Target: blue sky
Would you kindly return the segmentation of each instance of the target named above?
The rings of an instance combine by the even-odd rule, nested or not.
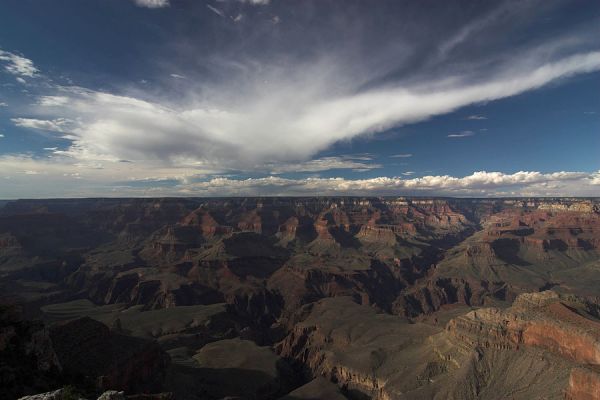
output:
[[[0,5],[0,198],[120,196],[320,195],[327,194],[480,196],[600,196],[600,33],[600,4],[596,1],[539,0],[486,2],[381,1],[189,0],[5,0]]]

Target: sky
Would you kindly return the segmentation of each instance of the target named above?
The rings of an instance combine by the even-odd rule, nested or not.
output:
[[[531,196],[600,196],[600,3],[596,0],[431,1],[373,0],[3,0],[0,4],[0,198],[104,197],[325,195],[498,197]]]

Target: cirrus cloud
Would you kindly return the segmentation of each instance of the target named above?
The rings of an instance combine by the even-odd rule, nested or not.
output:
[[[73,157],[105,159],[155,159],[167,162],[182,158],[195,159],[196,162],[220,164],[223,168],[247,169],[263,162],[292,162],[306,160],[340,140],[348,140],[360,135],[373,134],[394,127],[425,120],[434,116],[450,112],[466,105],[509,97],[573,75],[600,70],[600,52],[590,52],[565,57],[556,61],[520,70],[502,71],[484,82],[447,85],[446,81],[406,87],[374,89],[359,93],[333,97],[322,92],[306,81],[298,81],[298,85],[304,86],[305,98],[297,96],[295,107],[290,107],[286,99],[301,91],[300,86],[282,84],[278,90],[262,97],[258,92],[252,102],[229,107],[194,102],[183,106],[74,87],[59,87],[61,101],[52,101],[53,118],[45,121],[33,118],[16,118],[12,121],[19,126],[63,132],[68,121],[77,121],[65,137],[73,141],[69,152]],[[472,130],[447,136],[464,137],[473,135]]]
[[[140,7],[153,8],[161,8],[168,7],[170,4],[169,0],[134,0],[135,4]]]
[[[29,59],[17,54],[5,51],[0,49],[0,61],[4,61],[5,63],[4,67],[5,71],[22,79],[22,77],[32,77],[36,76],[39,71],[35,66],[32,60]]]

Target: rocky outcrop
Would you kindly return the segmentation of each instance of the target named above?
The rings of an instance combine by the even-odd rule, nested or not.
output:
[[[0,380],[2,388],[0,392],[0,398],[6,399],[15,398],[27,393],[50,389],[58,385],[63,368],[56,354],[48,331],[41,322],[26,321],[19,310],[12,306],[0,304]]]
[[[232,228],[228,226],[223,226],[218,223],[208,211],[203,208],[199,208],[182,219],[182,226],[192,226],[199,230],[204,238],[209,239],[216,235],[226,234],[231,232]]]
[[[62,388],[54,391],[21,397],[17,400],[87,400],[83,396],[79,394],[71,386],[66,388]],[[149,394],[134,395],[126,396],[123,391],[108,390],[101,394],[96,400],[173,400],[173,396],[169,393]]]
[[[53,326],[50,331],[50,336],[57,356],[66,373],[76,376],[83,376],[96,382],[99,387],[105,389],[117,389],[132,393],[143,391],[160,391],[169,363],[169,358],[155,342],[126,336],[110,332],[108,327],[97,321],[86,317]]]
[[[453,320],[447,325],[447,330],[458,338],[471,344],[486,347],[515,348],[523,345],[540,347],[581,364],[600,365],[600,323],[584,317],[562,302],[557,294],[551,291],[539,293],[519,295],[510,309],[506,310],[491,308],[474,311]]]
[[[477,310],[451,320],[445,329],[453,336],[467,345],[488,349],[508,349],[517,350],[522,347],[539,348],[566,359],[573,364],[570,375],[568,387],[565,388],[567,399],[600,399],[600,333],[600,323],[592,318],[584,316],[581,304],[568,304],[557,294],[551,291],[538,293],[524,294],[518,297],[511,308],[504,310],[493,308]]]
[[[25,396],[18,399],[20,400],[66,400],[67,396],[64,389],[59,389],[54,391],[27,396]]]
[[[367,242],[374,243],[384,246],[392,246],[396,244],[396,230],[395,226],[387,226],[367,225],[363,225],[360,229],[356,236],[360,240]]]
[[[565,394],[565,400],[596,400],[600,398],[600,372],[598,368],[584,367],[576,367],[571,370],[568,387]]]
[[[285,246],[296,238],[296,234],[299,224],[299,219],[296,217],[289,217],[285,222],[285,223],[279,226],[279,230],[277,234],[278,239],[279,239],[281,244]]]
[[[207,375],[227,383],[227,372],[198,368],[192,356],[206,344],[236,337],[275,347],[311,378],[319,376],[330,383],[328,393],[370,396],[375,399],[493,399],[498,392],[525,393],[553,399],[556,391],[567,390],[571,398],[593,396],[596,389],[595,371],[600,359],[597,341],[599,302],[584,303],[546,293],[520,296],[510,309],[502,308],[523,292],[552,288],[563,293],[569,291],[594,298],[600,281],[596,274],[600,240],[598,201],[574,199],[297,198],[233,199],[106,199],[8,202],[0,211],[0,290],[23,303],[30,315],[40,315],[39,307],[55,306],[45,316],[62,320],[86,314],[113,326],[112,331],[101,324],[80,319],[56,325],[49,331],[41,325],[23,330],[15,325],[0,326],[0,354],[21,345],[13,371],[35,370],[34,380],[44,382],[49,371],[60,370],[59,376],[131,392],[161,390],[151,385],[169,375],[171,387],[206,384]],[[222,319],[202,317],[183,306],[222,303]],[[61,387],[50,380],[37,388],[27,387],[28,393]],[[474,310],[457,318],[461,312],[491,304],[499,308]],[[169,365],[162,349],[169,352],[177,366]],[[243,372],[244,380],[260,377],[253,372]],[[284,395],[283,390],[267,391],[271,397]],[[452,316],[446,330],[439,328]],[[25,380],[12,382],[23,387]]]

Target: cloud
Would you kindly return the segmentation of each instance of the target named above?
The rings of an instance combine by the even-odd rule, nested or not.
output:
[[[488,172],[482,171],[460,178],[448,176],[428,176],[410,179],[384,177],[353,180],[341,178],[327,178],[288,179],[272,177],[238,180],[226,178],[218,178],[189,185],[182,189],[188,193],[223,195],[252,195],[268,193],[284,195],[288,194],[353,195],[391,195],[414,194],[462,196],[485,196],[506,195],[507,191],[516,194],[526,192],[541,195],[549,194],[598,193],[591,184],[591,175],[577,172],[560,172],[548,174],[521,171],[513,174],[505,174],[498,172]]]
[[[240,1],[255,5],[268,5],[270,2],[270,0],[240,0]]]
[[[69,101],[68,97],[64,96],[39,96],[37,104],[43,107],[47,107],[64,106]]]
[[[466,197],[477,196],[488,197],[523,196],[598,196],[600,192],[600,171],[591,173],[577,172],[566,172],[544,173],[533,171],[521,171],[511,174],[481,171],[462,177],[456,177],[447,175],[427,176],[416,178],[380,177],[368,179],[328,178],[312,178],[293,179],[274,176],[259,178],[238,179],[227,177],[205,178],[216,171],[191,170],[187,168],[159,167],[144,163],[142,168],[134,168],[131,163],[105,162],[101,165],[72,163],[76,160],[56,154],[55,159],[0,155],[0,169],[10,182],[3,183],[3,198],[24,197],[52,197],[135,196],[160,196],[173,195],[177,196],[284,195],[364,195],[369,196],[392,195],[413,195]]]
[[[487,117],[486,117],[482,115],[471,115],[466,117],[467,120],[487,120]]]
[[[279,175],[296,172],[318,172],[340,168],[347,177],[351,171],[373,171],[381,167],[369,157],[318,157],[331,151],[334,144],[346,143],[360,137],[368,138],[391,129],[453,112],[463,107],[502,99],[563,81],[570,77],[600,70],[600,51],[590,29],[578,31],[584,39],[573,40],[562,32],[550,40],[546,34],[506,45],[516,33],[530,33],[529,14],[515,19],[511,7],[504,7],[470,24],[465,13],[455,21],[426,10],[427,17],[442,23],[423,23],[402,21],[402,16],[389,14],[397,23],[387,25],[369,12],[354,21],[351,11],[333,4],[322,8],[301,7],[294,13],[278,10],[283,20],[297,22],[274,27],[268,20],[273,14],[263,10],[250,10],[235,3],[200,3],[227,20],[244,8],[244,24],[210,24],[209,37],[219,38],[215,47],[200,45],[199,37],[168,37],[173,56],[166,60],[156,53],[157,76],[145,75],[154,85],[122,84],[118,78],[110,91],[74,86],[60,86],[49,79],[44,85],[28,78],[28,90],[39,97],[34,104],[18,110],[12,121],[17,127],[54,132],[68,142],[52,152],[46,165],[37,160],[26,161],[41,167],[55,166],[65,174],[79,172],[80,193],[97,193],[98,187],[115,189],[114,175],[125,181],[142,179],[179,182],[173,194],[220,193],[218,189],[205,183],[209,174],[233,174],[243,170],[245,176]],[[230,177],[223,184],[223,193],[262,187],[295,189],[288,191],[271,189],[273,193],[307,192],[312,186],[324,193],[330,184],[332,193],[341,193],[346,186],[351,194],[373,187],[375,191],[421,190],[465,193],[491,189],[450,188],[467,178],[437,177],[406,179],[380,177],[375,180],[282,180],[281,176],[253,179],[244,184]],[[314,19],[315,31],[297,31],[305,11]],[[478,130],[450,133],[451,138],[473,136]],[[447,187],[424,189],[429,181],[446,182]],[[523,184],[529,190],[540,190],[544,182]],[[412,154],[395,154],[390,158],[409,158]],[[486,117],[473,114],[466,119],[478,120]],[[136,2],[143,6],[167,2]],[[117,187],[115,193],[133,193],[125,190]],[[334,10],[334,19],[323,16]],[[563,179],[551,184],[566,184]]]
[[[8,107],[8,104],[4,102],[0,102],[0,107]]]
[[[1,50],[0,51],[0,61],[6,62],[6,65],[4,67],[5,71],[11,74],[19,77],[32,77],[36,76],[39,71],[34,65],[32,61],[29,59],[17,54]],[[21,80],[17,79],[21,82],[22,78]]]
[[[270,4],[270,0],[236,0],[240,2],[240,3],[244,3],[252,5],[263,6]],[[224,0],[219,0],[222,1]]]
[[[213,12],[221,17],[225,18],[226,17],[225,13],[221,10],[215,7],[210,5],[211,4],[206,4],[207,8]]]
[[[185,76],[173,73],[169,75],[172,76],[170,77],[177,79],[186,79],[186,77]]]
[[[355,171],[363,172],[374,169],[382,168],[382,164],[376,164],[361,162],[366,157],[361,157],[355,158],[351,156],[337,156],[333,157],[325,157],[307,161],[300,163],[290,163],[279,165],[274,165],[271,169],[270,174],[279,174],[293,172],[318,172],[337,169],[351,169]]]
[[[460,138],[474,136],[475,134],[475,132],[468,130],[466,130],[458,133],[448,134],[447,137],[450,138]]]
[[[169,0],[134,0],[134,2],[137,6],[141,7],[152,8],[161,8],[168,7],[170,4]]]
[[[73,125],[73,121],[63,118],[59,118],[51,120],[45,120],[29,118],[12,118],[11,120],[16,126],[20,127],[33,129],[46,131],[59,132],[68,132],[68,127]]]
[[[234,88],[222,87],[218,95],[233,95],[224,102],[209,103],[195,100],[192,91],[191,101],[177,104],[159,99],[153,101],[132,96],[111,94],[78,87],[59,87],[60,95],[68,98],[63,104],[52,107],[52,119],[16,118],[12,120],[19,126],[64,132],[66,121],[77,121],[69,133],[72,144],[69,152],[74,157],[108,159],[146,159],[169,163],[184,159],[228,169],[250,169],[259,164],[305,161],[336,142],[383,131],[390,128],[420,121],[449,112],[470,104],[512,96],[576,74],[600,70],[600,51],[570,56],[533,67],[529,64],[515,71],[515,63],[510,63],[510,70],[502,71],[482,82],[460,82],[450,85],[445,81],[424,83],[413,86],[375,88],[361,92],[335,95],[327,83],[329,76],[318,71],[301,69],[304,74],[284,82],[273,77],[273,83],[265,87],[260,86],[248,92],[238,86]],[[449,135],[454,138],[474,135],[471,130]]]
[[[3,133],[2,135],[0,132],[0,138],[4,138],[5,137]]]

